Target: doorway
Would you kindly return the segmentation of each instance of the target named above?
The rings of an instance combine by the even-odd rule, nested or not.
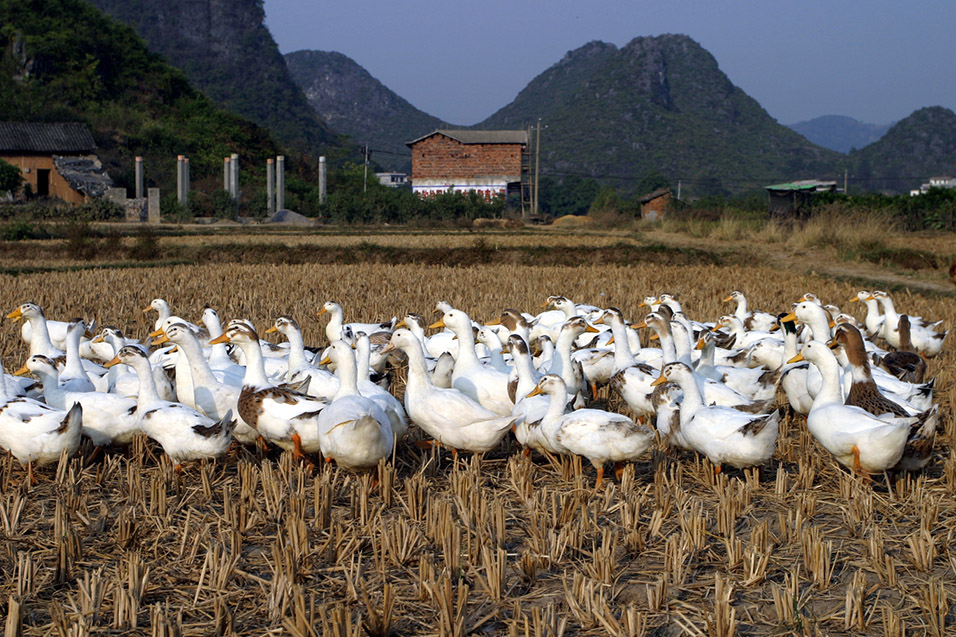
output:
[[[50,169],[37,169],[37,178],[36,195],[40,197],[48,197],[50,193]]]

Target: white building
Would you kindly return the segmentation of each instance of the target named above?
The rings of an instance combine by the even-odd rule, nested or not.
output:
[[[948,176],[941,176],[937,177],[931,177],[928,183],[923,183],[918,190],[911,190],[910,195],[915,196],[922,194],[933,188],[937,188],[956,189],[956,177]]]

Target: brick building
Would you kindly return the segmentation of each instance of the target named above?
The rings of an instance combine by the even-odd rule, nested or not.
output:
[[[82,204],[89,198],[102,196],[113,183],[95,154],[96,145],[87,126],[81,123],[30,123],[0,122],[0,158],[20,169],[25,184],[35,196],[57,198],[69,203]]]
[[[521,195],[523,183],[528,179],[528,132],[521,130],[437,130],[406,144],[412,149],[412,172],[411,179],[413,192],[425,197],[448,191],[461,192],[476,191],[489,200],[497,196]]]

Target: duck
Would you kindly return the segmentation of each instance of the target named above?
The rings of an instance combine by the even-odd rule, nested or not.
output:
[[[82,407],[82,434],[89,438],[96,447],[112,445],[128,445],[135,434],[141,431],[136,413],[137,403],[136,399],[103,392],[70,390],[60,384],[59,371],[52,360],[42,355],[33,355],[16,374],[32,373],[42,380],[45,402],[53,408],[65,411],[76,403]]]
[[[325,330],[329,343],[343,339],[343,328],[347,325],[351,330],[353,334],[361,331],[367,334],[372,338],[381,332],[392,333],[399,319],[393,316],[391,320],[379,323],[344,323],[344,313],[340,304],[334,301],[326,301],[318,312],[317,317],[327,313],[331,316]]]
[[[927,367],[926,360],[918,354],[912,344],[910,337],[910,325],[908,316],[904,314],[899,317],[898,329],[900,346],[896,351],[877,355],[874,359],[877,365],[900,380],[912,383],[921,384],[925,381],[925,376]]]
[[[838,463],[851,469],[867,481],[871,481],[871,474],[884,472],[897,465],[902,457],[915,417],[884,420],[869,413],[860,407],[845,404],[841,387],[839,362],[825,342],[812,341],[804,345],[800,353],[789,362],[807,360],[819,370],[823,379],[823,383],[813,402],[807,421],[809,431],[820,444],[835,457]]]
[[[865,327],[868,338],[873,338],[882,337],[884,318],[880,310],[879,302],[872,296],[871,292],[864,290],[859,290],[857,294],[849,299],[850,303],[862,302],[866,309],[866,314],[863,323]]]
[[[31,327],[28,356],[39,354],[46,356],[61,364],[65,361],[65,350],[55,346],[50,337],[47,320],[41,307],[37,303],[28,302],[21,305],[6,315],[6,319],[17,321],[23,318]],[[65,349],[66,328],[64,326],[64,340],[63,344]]]
[[[572,356],[572,347],[580,335],[587,333],[597,333],[596,329],[589,325],[583,317],[575,316],[565,321],[560,330],[555,346],[555,353],[548,371],[551,374],[556,374],[562,377],[569,392],[576,396],[575,407],[580,407],[585,404],[587,383],[581,363]]]
[[[210,343],[235,343],[242,351],[247,364],[237,408],[239,417],[265,440],[293,453],[296,459],[305,458],[305,454],[315,454],[321,451],[318,432],[318,416],[328,403],[302,393],[285,384],[276,384],[267,377],[258,334],[248,322],[240,319],[234,319],[228,323],[223,334]]]
[[[481,328],[477,331],[476,338],[477,342],[485,347],[488,353],[487,358],[487,365],[505,374],[510,374],[511,368],[504,359],[502,341],[496,332],[487,326]]]
[[[128,397],[138,395],[139,383],[136,373],[125,365],[114,365],[108,369],[105,377],[106,381],[105,391]],[[146,353],[144,346],[134,339],[127,338],[119,328],[105,326],[97,338],[112,348],[109,357],[105,359],[103,363],[113,359],[122,347],[129,345],[140,347]],[[175,401],[175,389],[166,374],[162,366],[153,364],[152,369],[152,374],[157,391],[162,399],[169,401]]]
[[[420,342],[406,327],[394,330],[386,350],[400,349],[408,357],[408,376],[404,396],[405,409],[410,419],[439,444],[455,450],[476,453],[484,453],[496,447],[516,421],[516,417],[512,415],[500,416],[457,389],[436,387],[428,374]]]
[[[702,353],[695,368],[696,373],[705,378],[725,384],[732,389],[754,401],[762,402],[774,399],[780,378],[780,370],[771,370],[760,367],[752,368],[715,365],[714,358],[716,347],[716,338],[712,332],[704,332],[695,347]]]
[[[501,312],[499,316],[485,324],[491,326],[502,325],[508,332],[508,336],[515,334],[519,335],[527,345],[532,341],[530,327],[528,320],[521,312],[515,309],[507,308]],[[508,340],[506,335],[503,340]]]
[[[161,298],[156,298],[151,301],[151,303],[142,310],[145,315],[152,311],[156,311],[158,316],[154,323],[154,332],[149,336],[158,336],[165,327],[165,326],[174,322],[182,323],[195,333],[201,341],[208,342],[210,337],[207,329],[185,320],[184,318],[172,315],[168,302]]]
[[[99,378],[106,375],[106,369],[92,362],[81,359],[79,349],[80,341],[85,334],[92,337],[82,319],[75,319],[70,321],[67,328],[65,362],[59,376],[59,382],[65,386],[69,391],[92,391],[96,389],[84,364],[84,362],[95,368]]]
[[[37,484],[32,468],[47,465],[58,461],[62,454],[70,456],[76,453],[79,448],[82,431],[82,405],[76,403],[68,410],[57,409],[37,400],[23,396],[13,396],[7,393],[5,384],[0,384],[0,446],[8,451],[20,462],[21,466],[26,466],[30,484]],[[0,374],[4,373],[0,364]]]
[[[651,395],[654,390],[651,384],[657,376],[658,368],[637,359],[632,352],[625,334],[628,331],[620,311],[615,308],[609,308],[602,319],[609,325],[612,332],[614,352],[614,372],[609,383],[611,387],[625,402],[633,413],[640,417],[655,415],[655,408],[651,401]],[[658,361],[664,356],[658,349]],[[640,351],[645,355],[650,350],[645,348]],[[642,322],[631,327],[647,326]]]
[[[879,388],[873,378],[862,342],[862,335],[856,327],[841,324],[834,332],[830,347],[842,347],[850,370],[851,386],[844,403],[859,407],[883,420],[917,417],[910,427],[910,434],[902,457],[893,470],[917,471],[928,465],[932,450],[938,421],[938,405],[933,405],[925,411],[921,411],[898,396],[886,396]]]
[[[917,317],[910,316],[909,321],[911,342],[918,352],[927,358],[933,358],[940,353],[948,331],[939,332],[935,330],[942,322],[927,324]],[[883,306],[884,322],[883,336],[889,344],[895,348],[899,349],[901,345],[899,330],[899,315],[896,311],[891,297],[884,291],[873,291],[872,296]]]
[[[224,372],[241,378],[244,373],[244,368],[233,361],[230,355],[226,344],[220,343],[211,346],[208,342],[220,336],[223,332],[221,319],[218,312],[213,308],[208,306],[203,309],[201,320],[208,334],[208,338],[206,342],[199,341],[203,346],[203,351],[212,370]]]
[[[654,441],[654,433],[649,429],[620,414],[597,409],[581,409],[565,412],[568,389],[560,375],[547,373],[539,381],[529,397],[541,394],[549,395],[549,405],[547,413],[539,423],[531,426],[541,428],[541,434],[558,453],[579,455],[589,460],[597,473],[595,488],[602,486],[605,464],[609,462],[619,463],[635,461],[643,455]]]
[[[139,377],[139,392],[135,414],[138,419],[140,429],[159,444],[174,463],[177,475],[183,471],[183,463],[192,461],[221,456],[228,448],[232,441],[232,432],[236,422],[229,414],[217,421],[186,405],[161,399],[154,384],[149,360],[144,352],[136,346],[126,346],[121,348],[116,357],[107,363],[107,367],[122,363],[133,368]]]
[[[748,310],[748,301],[744,293],[738,290],[734,290],[727,297],[723,299],[723,302],[736,302],[736,307],[734,313],[735,316],[740,319],[745,329],[751,331],[755,331],[770,332],[777,326],[775,314],[764,312],[753,312]]]
[[[680,425],[680,405],[683,399],[683,393],[678,384],[669,382],[655,386],[651,395],[650,400],[656,413],[655,426],[660,436],[671,446],[690,451],[694,450],[684,438]]]
[[[193,401],[195,408],[211,419],[219,421],[229,415],[238,414],[238,402],[243,379],[222,372],[216,373],[212,370],[204,356],[202,347],[194,332],[183,323],[175,323],[166,328],[163,339],[173,343],[179,348],[182,357],[188,366],[192,382]],[[243,444],[252,444],[258,436],[257,431],[238,417],[233,432],[233,438]]]
[[[373,400],[361,394],[358,389],[356,363],[351,346],[342,340],[331,342],[327,360],[323,359],[320,364],[334,363],[339,381],[339,389],[331,401],[318,414],[317,425],[320,448],[327,462],[334,460],[339,467],[354,472],[367,472],[377,467],[378,462],[392,454],[394,441],[393,428],[384,410]]]
[[[372,381],[370,377],[370,352],[371,348],[369,336],[362,332],[357,332],[354,347],[354,355],[356,368],[357,386],[359,393],[376,403],[386,415],[392,430],[393,436],[397,442],[407,431],[408,426],[406,414],[401,402],[388,391],[378,384]]]
[[[781,372],[780,385],[784,390],[791,408],[795,412],[806,416],[812,407],[813,397],[808,388],[808,381],[810,364],[805,361],[790,363],[798,354],[798,338],[796,320],[785,320],[789,315],[785,313],[780,315],[779,319],[784,335],[783,357]]]
[[[305,393],[311,396],[328,401],[337,393],[339,386],[339,381],[337,377],[327,370],[308,362],[304,346],[301,330],[297,322],[291,315],[280,315],[264,334],[281,333],[289,342],[288,370],[285,379],[285,383],[296,383],[309,378],[309,383]]]
[[[545,395],[527,396],[535,387],[543,375],[533,366],[529,347],[526,341],[518,334],[512,334],[508,339],[508,344],[514,360],[514,368],[510,376],[509,393],[515,404],[511,414],[516,417],[514,428],[515,439],[524,447],[527,456],[532,449],[542,454],[557,452],[541,434],[540,428],[532,427],[532,423],[538,423],[547,413],[549,401]],[[574,397],[568,396],[566,410],[570,410]]]
[[[757,415],[740,411],[731,407],[716,405],[705,405],[691,368],[683,362],[672,362],[664,366],[659,377],[652,385],[657,386],[671,381],[679,385],[684,397],[680,404],[680,431],[688,446],[707,457],[719,474],[724,464],[740,469],[765,464],[773,455],[778,433],[780,414],[778,410],[768,414]]]
[[[504,373],[481,364],[475,350],[471,319],[462,310],[452,309],[443,314],[442,318],[432,324],[429,328],[448,327],[458,339],[458,354],[452,376],[452,387],[460,391],[499,416],[510,416],[513,405],[508,395],[508,375]]]

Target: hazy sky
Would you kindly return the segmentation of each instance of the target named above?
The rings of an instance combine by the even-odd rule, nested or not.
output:
[[[389,88],[420,109],[450,123],[466,125],[477,123],[512,101],[531,79],[562,58],[565,53],[595,39],[622,46],[635,37],[677,33],[689,35],[715,56],[722,71],[781,123],[789,124],[827,114],[846,115],[878,125],[901,119],[922,106],[942,105],[956,110],[956,3],[949,0],[805,0],[801,2],[697,0],[632,1],[532,0],[487,0],[479,3],[450,0],[321,0],[264,0],[267,24],[283,53],[304,49],[335,51],[348,55]]]

